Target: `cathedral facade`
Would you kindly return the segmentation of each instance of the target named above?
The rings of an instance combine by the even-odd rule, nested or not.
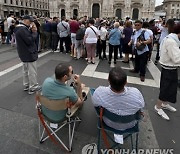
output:
[[[135,20],[136,19],[152,19],[154,15],[155,7],[155,0],[49,0],[50,14],[51,17],[55,16],[59,17],[66,16],[66,18],[70,18],[74,15],[76,15],[79,17],[87,16],[90,17],[99,18],[103,18],[110,17],[108,18],[116,17],[120,19],[124,19],[127,17],[129,17]]]

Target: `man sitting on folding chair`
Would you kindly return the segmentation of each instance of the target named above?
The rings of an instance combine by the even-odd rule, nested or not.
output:
[[[94,92],[92,96],[92,101],[95,107],[101,107],[116,115],[125,116],[129,115],[133,115],[135,114],[144,107],[144,101],[143,97],[141,93],[137,88],[125,86],[127,82],[127,76],[125,72],[119,67],[118,66],[113,68],[112,68],[109,74],[108,80],[110,85],[106,87],[104,86],[99,86]],[[122,131],[127,129],[132,128],[136,125],[137,121],[138,120],[134,120],[130,122],[126,123],[116,122],[108,119],[107,117],[103,116],[103,122],[108,126],[117,130],[122,130]]]
[[[75,122],[77,121],[81,121],[76,115],[76,119],[72,119],[71,114],[73,113],[71,112],[76,112],[79,106],[80,107],[83,103],[84,99],[82,95],[82,86],[79,75],[73,75],[73,71],[72,66],[71,66],[67,64],[58,64],[55,69],[55,79],[50,77],[45,80],[42,86],[42,94],[37,96],[37,104],[41,104],[39,105],[40,110],[38,112],[39,117],[44,127],[43,133],[46,129],[46,131],[50,130],[51,132],[48,134],[51,139],[53,133],[59,141],[67,151],[71,151],[72,145],[72,139],[74,134]],[[61,122],[66,118],[67,118],[67,122],[63,124],[61,128],[67,124],[68,126],[69,124],[69,146],[67,147],[61,140],[61,139],[56,136],[55,132],[57,132],[50,128],[52,127],[56,127],[54,126],[58,124],[55,124]],[[71,79],[72,77],[74,81],[74,85],[76,88],[70,86],[66,84],[67,81]],[[43,138],[44,132],[40,138],[40,143],[41,143],[47,139],[49,137]],[[46,117],[44,118],[49,122],[50,122],[50,127],[47,122],[42,122],[42,117]],[[71,123],[74,123],[73,129],[71,135]],[[56,103],[56,107],[53,106],[52,103],[55,105]],[[60,107],[61,105],[62,103],[62,107]]]
[[[80,76],[75,74],[74,76],[73,73],[73,67],[67,64],[58,64],[55,69],[55,79],[51,78],[50,77],[45,80],[42,86],[42,95],[50,99],[55,100],[63,99],[68,98],[71,103],[78,107],[82,105],[83,104],[82,89],[80,78]],[[48,110],[44,107],[42,105],[42,109],[46,116],[57,121],[61,120],[65,115],[67,113],[62,113],[62,111],[58,112],[58,111],[56,112]],[[66,82],[72,78],[72,75],[76,86],[76,92],[74,88],[66,84]]]

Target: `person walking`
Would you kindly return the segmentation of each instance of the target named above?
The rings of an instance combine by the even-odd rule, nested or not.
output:
[[[34,23],[33,22],[33,18],[30,16],[24,16],[23,18],[23,22],[15,27],[15,35],[16,39],[17,47],[18,54],[23,64],[23,79],[24,91],[28,91],[28,94],[32,94],[41,89],[37,81],[37,69],[36,62],[38,58],[38,53],[37,48],[35,42],[37,31],[37,29]]]

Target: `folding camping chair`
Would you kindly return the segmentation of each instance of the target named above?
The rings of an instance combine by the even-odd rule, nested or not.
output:
[[[101,133],[102,131],[102,136],[105,143],[107,149],[112,149],[119,145],[119,143],[116,143],[112,137],[107,133],[111,133],[119,135],[123,135],[123,138],[124,140],[128,138],[129,137],[131,137],[131,146],[132,150],[134,149],[133,138],[133,134],[135,134],[135,147],[136,151],[138,150],[138,146],[139,128],[139,120],[141,119],[142,115],[140,110],[134,114],[132,115],[122,116],[115,114],[100,106],[101,107],[95,107],[96,112],[98,117],[98,122],[97,126],[98,130],[98,153],[100,153],[101,139]],[[108,126],[104,123],[103,118],[104,117],[105,117],[114,122],[126,123],[132,122],[132,121],[136,120],[137,122],[134,127],[128,129],[122,130],[118,130]],[[113,145],[110,145],[108,141],[107,136],[113,143]],[[95,90],[96,89],[90,89],[91,94],[92,96]]]
[[[76,123],[81,121],[79,117],[74,115],[78,109],[78,107],[73,106],[72,108],[69,102],[69,99],[59,100],[51,100],[43,96],[39,93],[37,93],[36,96],[36,103],[37,103],[36,107],[38,111],[39,123],[39,135],[40,143],[42,143],[49,138],[55,143],[63,146],[65,150],[70,151],[68,152],[72,151],[72,142],[74,134],[74,131]],[[49,118],[43,113],[42,108],[41,110],[42,105],[48,109],[52,111],[67,110],[66,116],[65,116],[63,120],[58,121],[54,121],[54,120]],[[62,128],[67,125],[68,125],[69,132],[68,133],[68,146],[62,141],[56,133]],[[58,124],[58,127],[56,128],[51,128],[50,123],[57,124]],[[43,130],[41,135],[41,124],[44,126]],[[45,131],[46,131],[48,135],[46,137],[45,135]],[[71,126],[72,125],[74,126]]]

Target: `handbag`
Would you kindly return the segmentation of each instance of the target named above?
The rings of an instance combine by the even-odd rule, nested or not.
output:
[[[137,37],[137,42],[141,41],[145,41],[145,37],[144,36],[145,30],[143,30],[138,38]],[[140,44],[142,45],[136,46],[136,48],[137,50],[142,51],[143,51],[146,46],[145,44]]]

